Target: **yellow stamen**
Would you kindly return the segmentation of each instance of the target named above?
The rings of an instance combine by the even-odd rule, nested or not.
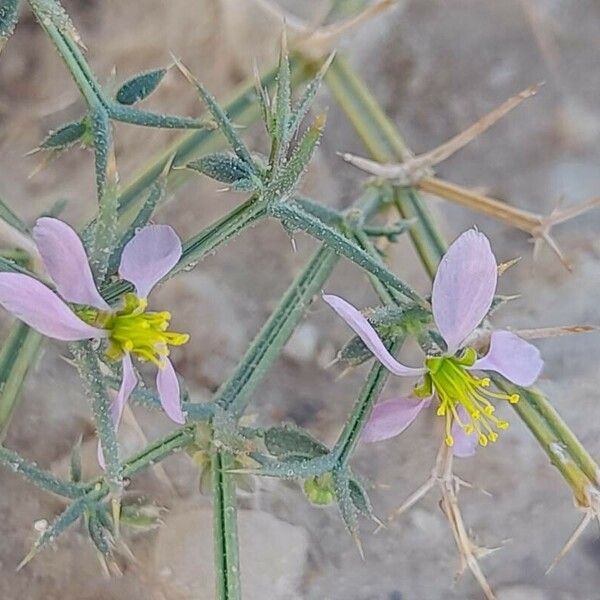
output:
[[[135,354],[139,359],[152,362],[160,368],[164,366],[166,357],[170,354],[168,346],[179,346],[185,344],[190,339],[188,334],[167,331],[172,314],[168,311],[156,312],[146,312],[147,300],[143,298],[138,298],[134,293],[129,293],[124,296],[122,309],[111,313],[84,309],[77,313],[87,322],[109,331],[107,355],[111,360],[119,360],[125,352]]]
[[[468,435],[476,435],[480,445],[485,446],[490,442],[495,442],[498,438],[498,431],[508,428],[508,423],[494,416],[495,408],[489,399],[499,399],[514,403],[519,400],[518,394],[504,394],[487,389],[491,383],[488,377],[478,378],[467,369],[474,364],[476,357],[475,351],[467,348],[460,357],[429,357],[426,361],[427,372],[424,383],[416,387],[416,393],[422,396],[427,389],[435,390],[439,403],[437,414],[445,417],[445,439],[449,446],[453,446],[452,426],[454,422]],[[464,409],[463,414],[458,411],[459,405]]]

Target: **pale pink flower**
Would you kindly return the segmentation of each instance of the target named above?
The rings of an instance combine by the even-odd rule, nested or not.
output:
[[[46,336],[65,341],[76,341],[94,339],[106,340],[108,358],[121,361],[123,374],[120,388],[111,408],[114,424],[118,427],[125,404],[138,383],[130,355],[155,363],[158,368],[156,383],[162,406],[168,416],[175,422],[181,424],[186,421],[181,407],[179,382],[169,357],[168,345],[181,345],[189,339],[188,335],[167,331],[171,314],[167,312],[147,312],[147,297],[152,289],[178,262],[182,253],[181,241],[173,229],[166,225],[149,225],[140,230],[123,248],[118,275],[133,284],[136,291],[125,295],[121,306],[111,308],[102,297],[95,284],[83,245],[77,233],[67,224],[57,219],[45,217],[38,220],[33,230],[33,236],[46,269],[56,287],[57,293],[33,277],[16,273],[0,273],[0,305],[30,326]]]
[[[473,454],[478,443],[484,446],[498,438],[497,430],[506,428],[509,424],[494,415],[495,408],[489,400],[504,399],[514,403],[520,398],[515,394],[510,395],[488,390],[490,378],[476,376],[475,371],[492,371],[500,374],[516,385],[525,387],[533,385],[544,366],[537,348],[511,332],[499,330],[492,332],[489,350],[485,356],[478,358],[475,349],[463,346],[465,341],[490,311],[497,284],[497,263],[486,236],[475,230],[469,230],[461,235],[450,247],[440,263],[433,285],[432,298],[432,313],[436,325],[448,348],[442,356],[426,356],[423,367],[415,368],[402,365],[390,354],[374,329],[361,312],[340,297],[324,294],[323,299],[344,319],[381,363],[394,375],[421,377],[420,383],[416,385],[412,396],[387,400],[377,404],[363,433],[363,440],[370,442],[386,439],[398,435],[412,423],[423,408],[429,406],[434,396],[438,401],[437,414],[445,417],[446,441],[456,456],[468,456]]]

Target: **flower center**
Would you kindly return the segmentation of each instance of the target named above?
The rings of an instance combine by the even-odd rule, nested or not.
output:
[[[93,318],[94,324],[109,331],[109,346],[106,354],[112,360],[119,360],[125,352],[132,353],[142,360],[154,362],[158,367],[164,366],[164,358],[169,355],[169,346],[179,346],[185,344],[190,339],[188,334],[167,331],[171,317],[170,313],[166,311],[158,312],[146,312],[147,300],[139,298],[134,293],[129,293],[124,296],[124,305],[119,311],[109,313],[94,311],[95,315],[81,311],[79,313],[82,319],[89,321]]]
[[[442,356],[438,357],[428,357],[425,362],[427,370],[423,383],[415,388],[416,395],[420,397],[428,397],[435,391],[439,400],[438,415],[445,417],[446,442],[449,446],[453,446],[452,425],[454,421],[460,426],[467,435],[476,434],[480,445],[485,446],[490,442],[495,442],[499,436],[497,430],[508,429],[509,423],[494,416],[495,409],[490,400],[499,399],[515,403],[519,400],[518,394],[505,394],[494,392],[488,389],[490,382],[489,378],[478,378],[465,368],[473,365],[477,357],[475,350],[467,347],[461,357]],[[460,406],[463,410],[459,411]]]

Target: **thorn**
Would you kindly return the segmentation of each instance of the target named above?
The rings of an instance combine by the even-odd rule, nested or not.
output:
[[[324,366],[324,369],[329,369],[341,361],[339,354],[336,357]]]
[[[182,168],[180,167],[176,167],[174,166],[174,162],[176,158],[176,153],[173,153],[166,161],[161,173],[160,177],[165,178],[167,177],[172,170],[178,168]]]
[[[114,523],[114,531],[115,539],[120,539],[120,523],[121,505],[121,501],[120,497],[118,498],[112,498],[111,503],[113,523]]]
[[[497,266],[498,277],[504,274],[507,270],[521,261],[522,257],[517,257],[501,263]]]
[[[353,540],[357,548],[359,553],[362,560],[365,561],[365,555],[362,544],[359,534],[357,530],[353,530],[351,534]]]
[[[559,245],[551,235],[549,231],[547,231],[541,234],[541,238],[544,240],[557,256],[563,265],[569,272],[573,272],[573,267],[569,261],[566,258]]]
[[[520,337],[527,340],[542,339],[567,335],[586,333],[597,331],[600,327],[593,325],[586,325],[581,324],[577,325],[572,325],[553,327],[515,330],[514,333]]]
[[[590,522],[594,517],[594,511],[589,510],[569,538],[554,560],[552,562],[546,571],[545,575],[549,574],[563,557],[570,551]]]
[[[36,544],[23,559],[18,565],[16,568],[16,572],[18,572],[22,570],[37,554],[39,550],[39,546]]]
[[[348,367],[338,374],[338,375],[335,380],[336,382],[340,380],[350,373],[352,370],[352,366]]]

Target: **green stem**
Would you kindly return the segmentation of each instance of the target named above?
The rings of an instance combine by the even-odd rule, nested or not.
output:
[[[345,465],[358,441],[361,433],[390,373],[380,362],[376,361],[371,370],[356,402],[351,414],[332,451],[339,465]],[[399,338],[388,348],[392,354],[398,352],[404,342],[404,338]]]
[[[375,276],[407,298],[422,305],[424,302],[414,290],[384,266],[380,260],[375,259],[363,250],[340,232],[330,227],[296,204],[282,202],[276,204],[270,209],[273,215],[282,221],[284,225],[300,229],[323,242],[336,252],[343,255],[356,264]]]
[[[241,600],[241,593],[239,559],[239,545],[237,529],[237,517],[236,492],[234,476],[227,473],[234,465],[234,457],[225,451],[214,451],[212,458],[213,490],[213,525],[214,555],[216,579],[216,600]]]
[[[104,378],[100,370],[97,357],[91,346],[91,342],[78,342],[71,344],[71,349],[88,398],[91,406],[106,465],[106,478],[112,494],[116,497],[120,497],[123,487],[121,466],[119,460],[119,449],[114,425],[112,421],[111,410],[111,402],[108,395]]]
[[[42,469],[32,462],[22,457],[16,452],[7,448],[0,446],[0,463],[15,473],[20,475],[28,480],[41,489],[65,497],[74,499],[82,496],[85,491],[85,487],[72,482],[61,480],[50,472]]]
[[[22,322],[18,321],[12,325],[12,329],[0,352],[0,440],[4,439],[14,411],[18,403],[27,372],[38,355],[43,338],[38,332],[32,329]]]

